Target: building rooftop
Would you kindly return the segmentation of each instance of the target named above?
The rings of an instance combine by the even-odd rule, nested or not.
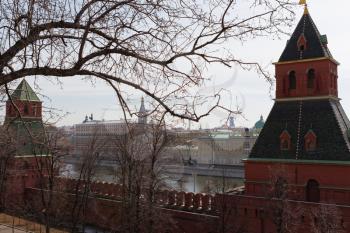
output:
[[[81,123],[75,125],[88,125],[105,124],[126,124],[127,122],[131,124],[133,124],[137,122],[134,120],[128,120],[126,121],[123,119],[119,120],[96,120],[88,121]]]
[[[278,62],[294,61],[307,59],[326,58],[332,58],[332,55],[327,46],[328,43],[326,35],[321,35],[310,15],[307,9],[299,22],[295,30],[287,44]],[[305,44],[303,47],[299,46],[303,40]]]
[[[346,131],[350,128],[350,122],[338,100],[332,99],[322,99],[318,100],[311,100],[279,102],[275,103],[267,120],[252,150],[249,158],[269,158],[292,159],[315,160],[344,161],[350,161],[350,141]],[[317,135],[317,146],[315,150],[309,152],[305,150],[305,143],[304,136],[311,130]],[[292,145],[290,150],[281,150],[280,141],[280,135],[286,130],[290,136]]]
[[[11,97],[13,100],[30,101],[37,102],[41,102],[37,95],[36,94],[24,78],[11,95]]]

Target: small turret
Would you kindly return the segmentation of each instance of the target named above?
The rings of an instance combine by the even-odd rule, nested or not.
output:
[[[138,123],[141,124],[147,124],[147,110],[146,110],[144,102],[144,98],[142,96],[141,100],[141,104],[138,114]]]
[[[40,100],[36,94],[24,78],[11,95],[9,100],[6,103],[6,121],[8,121],[15,118],[22,117],[22,119],[32,119],[41,120],[42,116],[42,104]]]

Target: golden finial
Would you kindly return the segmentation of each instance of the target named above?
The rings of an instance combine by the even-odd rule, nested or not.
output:
[[[304,14],[309,14],[307,5],[307,1],[305,0],[300,0],[299,3],[299,5],[304,5],[305,6],[304,10]]]

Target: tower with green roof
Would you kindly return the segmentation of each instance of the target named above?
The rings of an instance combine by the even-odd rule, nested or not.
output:
[[[6,103],[6,108],[5,127],[7,127],[15,140],[17,147],[17,156],[34,155],[43,154],[44,142],[43,144],[44,135],[44,131],[42,119],[42,102],[34,91],[24,78],[17,87],[10,96],[10,97]]]

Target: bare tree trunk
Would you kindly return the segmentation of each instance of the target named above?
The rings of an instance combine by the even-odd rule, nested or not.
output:
[[[156,195],[165,185],[162,176],[161,162],[164,156],[163,151],[168,142],[165,128],[163,123],[148,125],[146,129],[140,130],[136,128],[131,128],[129,133],[122,136],[116,143],[118,148],[117,150],[116,159],[119,166],[119,171],[118,176],[120,181],[123,185],[122,207],[126,209],[121,210],[122,214],[121,221],[121,227],[120,231],[125,232],[131,232],[135,233],[144,232],[152,233],[160,231],[162,226],[166,228],[166,222],[171,222],[170,218],[162,216],[157,210]]]
[[[11,133],[4,127],[0,127],[0,213],[2,210],[3,212],[6,207],[7,184],[8,175],[8,168],[16,152],[16,149],[14,145],[16,144],[14,139],[13,138]]]
[[[72,206],[70,212],[71,220],[71,232],[73,233],[78,231],[78,225],[81,224],[83,232],[85,227],[85,217],[87,208],[87,204],[90,197],[91,187],[95,174],[96,168],[100,159],[100,153],[104,151],[104,147],[109,139],[105,139],[100,138],[99,132],[104,129],[98,127],[93,134],[91,139],[88,144],[89,146],[85,148],[81,156],[81,163],[78,177],[74,177],[76,182],[74,187],[70,187],[74,189],[67,192],[73,191],[74,197]]]

